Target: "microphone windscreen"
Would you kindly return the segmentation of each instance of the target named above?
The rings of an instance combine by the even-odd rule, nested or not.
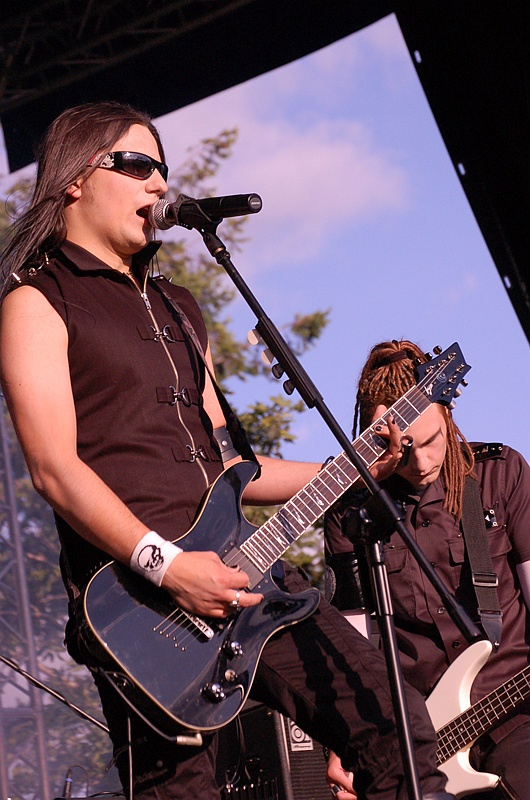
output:
[[[154,227],[160,230],[167,230],[175,224],[174,222],[168,220],[165,214],[165,209],[169,207],[170,203],[166,200],[161,199],[157,201],[150,207],[148,217],[149,223]]]

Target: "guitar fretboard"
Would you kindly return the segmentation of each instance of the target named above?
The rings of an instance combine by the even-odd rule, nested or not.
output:
[[[515,676],[443,727],[437,733],[438,739],[437,764],[442,764],[458,752],[472,743],[499,721],[510,711],[530,696],[530,666],[525,668]]]
[[[354,484],[359,477],[359,472],[343,451],[308,484],[241,545],[241,549],[260,571],[264,572],[273,565],[295,541],[328,510],[335,501]],[[387,420],[394,417],[399,428],[403,433],[431,404],[424,387],[434,379],[432,374],[413,387],[353,442],[354,449],[367,467],[371,466],[387,448],[387,441],[378,435],[376,428],[386,424]]]

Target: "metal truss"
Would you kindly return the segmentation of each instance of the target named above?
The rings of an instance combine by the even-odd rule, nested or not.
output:
[[[43,0],[28,0],[20,13],[4,12],[0,29],[0,57],[2,61],[0,72],[0,115],[20,107],[89,76],[164,44],[256,0]]]
[[[47,800],[49,792],[46,739],[41,696],[35,687],[29,685],[13,670],[0,663],[0,797],[29,800]],[[0,642],[14,641],[28,671],[37,677],[39,671],[33,635],[28,589],[24,566],[24,558],[18,521],[5,415],[3,399],[0,404]],[[22,742],[20,731],[22,727],[23,733]],[[8,658],[11,654],[1,653]]]

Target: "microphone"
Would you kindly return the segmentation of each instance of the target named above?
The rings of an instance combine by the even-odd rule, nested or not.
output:
[[[205,222],[219,223],[224,218],[240,216],[259,212],[262,207],[262,200],[256,193],[196,199],[187,196],[183,194],[179,194],[175,202],[171,203],[167,200],[161,199],[154,203],[149,210],[148,221],[154,227],[161,230],[166,230],[175,225],[179,225],[190,229],[196,227],[201,228]]]

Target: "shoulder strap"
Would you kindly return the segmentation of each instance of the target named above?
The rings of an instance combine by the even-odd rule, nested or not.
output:
[[[479,619],[484,631],[497,650],[501,642],[502,621],[502,615],[497,592],[498,576],[493,570],[490,550],[488,545],[483,510],[479,488],[477,480],[467,475],[464,488],[462,525],[466,547],[471,568],[472,580],[477,599]]]
[[[168,290],[166,283],[167,279],[162,276],[157,276],[152,279],[157,287],[176,312],[183,329],[189,337],[202,361],[210,377],[223,412],[230,435],[237,451],[245,459],[252,460],[259,466],[253,480],[259,477],[261,469],[256,456],[249,442],[246,434],[237,416],[231,407],[222,391],[218,385],[215,377],[207,361],[203,348],[195,331],[186,314]]]

